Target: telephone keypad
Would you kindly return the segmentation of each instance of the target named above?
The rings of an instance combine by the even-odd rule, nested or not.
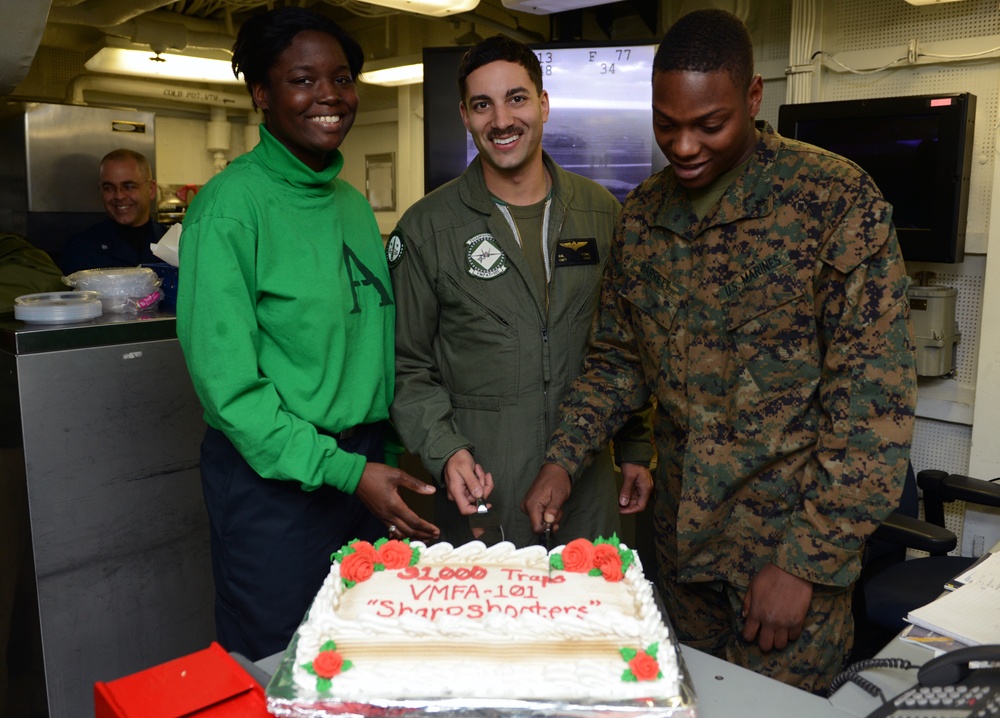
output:
[[[1000,695],[993,692],[989,686],[977,685],[971,686],[963,685],[944,686],[916,687],[896,697],[892,702],[897,711],[893,715],[902,716],[907,715],[906,709],[915,709],[914,714],[926,718],[949,718],[953,716],[965,716],[980,717],[995,716],[1000,705]],[[937,708],[943,709],[939,712],[931,712]]]

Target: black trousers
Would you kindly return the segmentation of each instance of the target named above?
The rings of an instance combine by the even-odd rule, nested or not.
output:
[[[211,554],[216,593],[215,612],[217,640],[226,650],[237,652],[254,661],[284,650],[330,569],[332,554],[354,538],[372,541],[386,535],[386,527],[357,498],[327,485],[313,491],[303,491],[298,482],[262,478],[252,469],[222,432],[208,427],[201,448],[201,475],[211,532]],[[369,461],[384,462],[383,424],[365,425],[351,437],[338,443],[342,449],[364,455]]]

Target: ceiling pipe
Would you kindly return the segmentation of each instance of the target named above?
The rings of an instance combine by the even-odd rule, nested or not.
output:
[[[542,34],[532,31],[519,28],[513,28],[506,24],[484,16],[474,11],[472,11],[451,16],[455,19],[461,20],[487,27],[507,35],[526,44],[537,43],[546,41],[546,39]]]
[[[87,25],[95,27],[109,27],[122,24],[145,13],[171,4],[174,0],[89,0],[71,7],[51,6],[48,18],[49,22],[77,25]]]
[[[43,35],[48,9],[48,2],[19,3],[15,9],[13,1],[7,2],[0,0],[0,8],[4,17],[12,20],[12,26],[5,27],[2,50],[0,54],[0,97],[9,94],[20,84],[29,70]]]
[[[253,109],[249,95],[245,93],[230,93],[145,80],[93,75],[79,75],[69,83],[65,99],[67,104],[82,105],[86,104],[84,94],[93,91],[155,99],[169,104],[190,105],[245,110]]]
[[[107,34],[126,38],[137,44],[150,46],[153,52],[160,54],[170,49],[181,50],[189,48],[221,50],[229,54],[235,41],[234,37],[226,33],[191,30],[181,23],[142,18],[106,29]]]

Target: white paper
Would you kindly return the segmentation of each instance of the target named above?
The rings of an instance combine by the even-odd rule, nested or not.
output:
[[[179,246],[182,229],[182,225],[179,223],[171,226],[156,244],[150,244],[150,248],[153,254],[159,258],[175,267],[179,267]]]
[[[968,644],[1000,644],[1000,590],[986,585],[971,583],[962,586],[934,601],[909,613],[907,621]]]
[[[1000,554],[990,553],[985,556],[960,575],[956,577],[955,581],[962,584],[976,583],[1000,591]]]

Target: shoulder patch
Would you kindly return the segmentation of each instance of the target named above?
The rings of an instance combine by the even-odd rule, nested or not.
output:
[[[386,244],[385,251],[388,266],[392,268],[398,265],[405,251],[405,244],[400,233],[393,233],[389,238]]]

